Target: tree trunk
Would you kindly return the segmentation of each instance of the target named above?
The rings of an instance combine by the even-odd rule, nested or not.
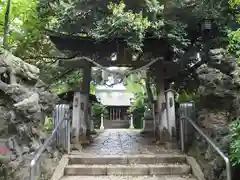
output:
[[[4,35],[3,40],[3,48],[6,49],[8,48],[7,42],[7,38],[9,29],[9,18],[10,10],[11,0],[8,0],[6,8],[5,17],[4,28],[4,32],[3,37]]]

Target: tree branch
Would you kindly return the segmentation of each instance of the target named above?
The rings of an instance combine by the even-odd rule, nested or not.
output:
[[[63,59],[70,59],[74,58],[78,56],[78,53],[75,53],[75,54],[69,57],[64,57],[50,56],[35,56],[23,57],[22,59],[26,60],[33,59],[45,58],[48,59],[58,59],[56,60]]]
[[[66,70],[63,74],[59,75],[58,75],[54,77],[50,80],[50,84],[45,88],[48,89],[51,87],[52,83],[52,82],[56,81],[61,78],[62,78],[75,70],[77,69],[70,69]]]

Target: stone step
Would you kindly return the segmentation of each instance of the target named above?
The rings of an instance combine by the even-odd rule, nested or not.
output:
[[[68,176],[61,178],[61,180],[197,180],[197,179],[191,176]]]
[[[114,165],[67,165],[65,168],[65,173],[64,171],[65,176],[104,176],[109,175],[134,176],[155,175],[186,175],[190,173],[192,168],[188,165],[184,164],[147,164],[149,165],[141,164],[126,165],[120,164],[116,164]]]
[[[69,158],[69,164],[94,164],[98,165],[105,164],[147,164],[166,163],[184,163],[186,162],[186,158],[184,155],[166,154],[152,155],[148,155],[141,154],[137,155],[126,155],[128,156],[120,155],[115,155],[95,156],[90,156],[70,155]]]

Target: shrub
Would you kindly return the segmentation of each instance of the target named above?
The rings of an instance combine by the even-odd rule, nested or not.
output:
[[[240,119],[237,119],[231,123],[230,126],[230,155],[229,153],[230,160],[233,166],[235,166],[240,165]]]
[[[98,128],[100,127],[101,119],[101,114],[105,114],[104,115],[105,118],[108,114],[108,112],[105,106],[101,104],[97,103],[94,103],[91,107],[91,116],[93,120],[94,126],[94,128]]]

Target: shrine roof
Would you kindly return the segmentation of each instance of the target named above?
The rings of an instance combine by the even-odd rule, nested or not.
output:
[[[131,104],[131,99],[134,98],[134,94],[130,92],[126,91],[126,89],[120,88],[114,88],[116,89],[110,88],[106,88],[102,89],[100,88],[96,88],[95,93],[97,98],[100,99],[101,104],[105,105],[106,106],[130,106]]]

